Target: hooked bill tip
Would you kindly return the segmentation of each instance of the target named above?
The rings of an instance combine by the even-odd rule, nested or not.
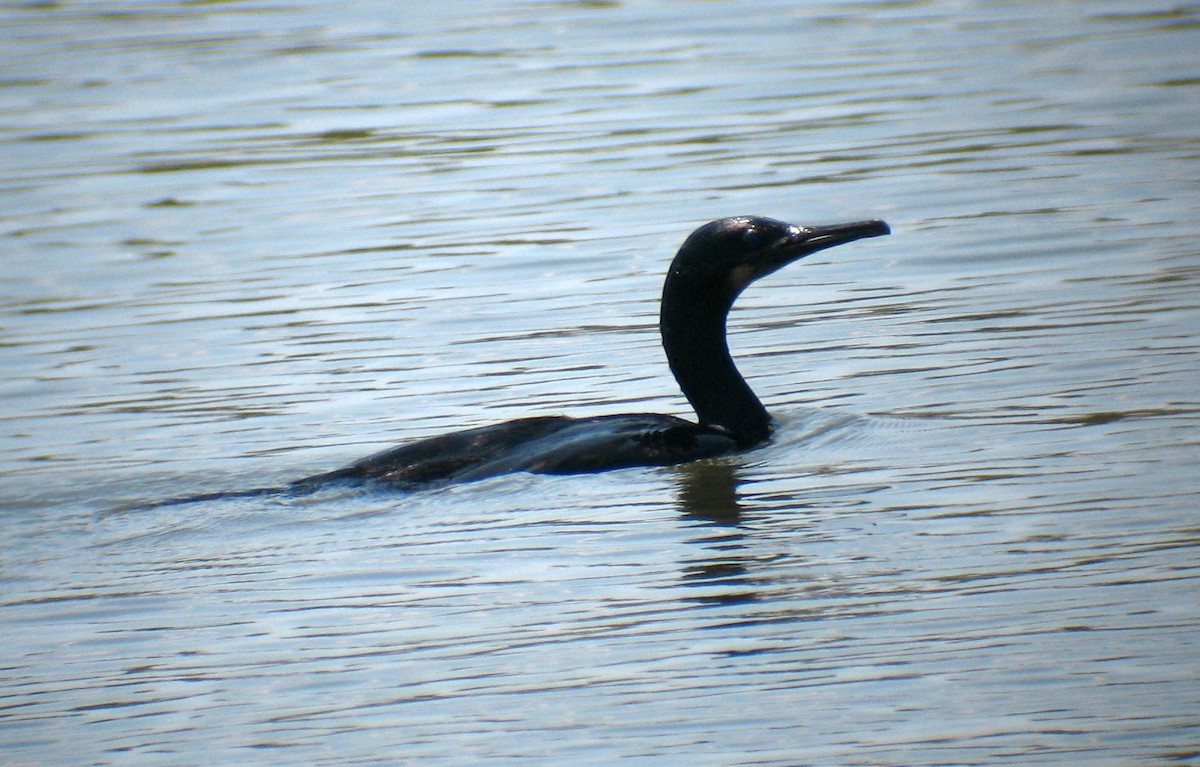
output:
[[[869,220],[841,225],[835,228],[846,230],[845,231],[853,234],[858,238],[862,238],[887,235],[891,233],[891,229],[887,223],[879,218]]]
[[[891,231],[887,223],[879,219],[869,220],[821,226],[799,227],[795,228],[796,240],[823,248],[864,238],[888,235]]]

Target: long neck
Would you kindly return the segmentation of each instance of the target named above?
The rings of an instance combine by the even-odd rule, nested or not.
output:
[[[730,300],[722,290],[704,290],[669,279],[665,285],[660,317],[660,331],[670,367],[683,392],[695,410],[700,424],[720,426],[730,431],[741,445],[748,446],[766,440],[770,433],[770,420],[766,410],[735,367],[729,352],[726,337],[726,320]]]

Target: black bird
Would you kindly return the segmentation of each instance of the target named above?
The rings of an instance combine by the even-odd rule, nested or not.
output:
[[[875,220],[826,226],[797,226],[763,217],[732,217],[707,223],[688,236],[669,268],[662,295],[659,326],[670,369],[699,418],[696,424],[670,415],[640,413],[580,418],[561,416],[532,417],[443,435],[396,447],[332,472],[301,479],[288,487],[293,491],[311,491],[332,481],[367,481],[402,487],[420,487],[435,483],[472,480],[513,471],[552,473],[590,472],[633,466],[668,465],[731,453],[758,445],[770,437],[771,423],[768,413],[733,364],[726,342],[726,317],[735,299],[748,284],[816,251],[859,239],[890,234],[887,223]]]

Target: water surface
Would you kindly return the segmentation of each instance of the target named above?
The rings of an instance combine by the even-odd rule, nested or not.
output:
[[[1188,4],[852,2],[478,3],[27,3],[0,10],[0,190],[0,549],[3,691],[0,734],[7,764],[541,764],[682,763],[702,765],[1193,764],[1200,762],[1200,609],[1197,605],[1200,233],[1199,9]],[[129,505],[169,496],[281,483],[413,438],[535,413],[687,412],[657,348],[656,312],[663,271],[684,235],[705,220],[745,212],[808,224],[885,217],[895,234],[821,253],[761,282],[744,295],[731,320],[731,347],[780,427],[770,446],[728,460],[571,478],[516,475],[410,495],[340,492],[135,510]]]

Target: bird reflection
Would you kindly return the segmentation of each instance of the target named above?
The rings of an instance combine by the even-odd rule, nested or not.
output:
[[[686,515],[725,525],[738,525],[742,510],[737,497],[736,488],[739,480],[734,466],[725,461],[701,461],[683,465],[678,470],[679,483],[677,489],[678,502],[681,509]]]
[[[696,590],[686,601],[717,605],[730,605],[754,602],[759,599],[758,588],[751,574],[749,565],[751,560],[746,551],[745,533],[739,526],[742,510],[737,497],[737,486],[740,480],[735,466],[723,460],[693,462],[677,468],[678,481],[677,494],[679,506],[687,517],[703,520],[717,526],[716,530],[706,525],[704,534],[692,541],[703,546],[703,558],[682,563],[682,583]]]
[[[759,597],[757,585],[751,572],[752,557],[747,552],[746,535],[739,525],[741,511],[736,492],[738,478],[734,467],[725,462],[702,461],[681,467],[679,472],[678,503],[687,517],[706,521],[702,534],[691,542],[701,546],[701,557],[682,563],[682,584],[695,590],[685,601],[716,605],[732,605],[757,601]]]

